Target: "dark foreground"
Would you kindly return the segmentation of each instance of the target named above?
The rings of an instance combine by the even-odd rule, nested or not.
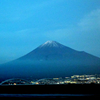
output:
[[[0,86],[0,97],[3,98],[63,98],[78,97],[87,97],[100,96],[99,89],[100,91],[100,85],[93,84],[89,85],[91,84],[83,84],[85,85],[79,84],[69,84],[67,85],[25,85],[7,86],[9,85],[4,86]]]

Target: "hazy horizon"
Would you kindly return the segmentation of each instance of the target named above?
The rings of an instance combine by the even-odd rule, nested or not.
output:
[[[100,57],[100,38],[100,27],[99,29],[100,23],[100,0],[41,0],[35,0],[37,1],[31,0],[8,0],[10,1],[5,0],[1,0],[0,3],[0,31],[0,64],[3,63],[16,59],[28,53],[33,50],[40,45],[49,40],[57,41],[58,42],[73,49],[80,51],[84,51],[93,55]]]

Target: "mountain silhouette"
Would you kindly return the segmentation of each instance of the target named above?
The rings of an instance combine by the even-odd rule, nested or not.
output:
[[[63,45],[55,41],[48,41],[46,42],[35,49],[27,54],[17,59],[7,63],[0,66],[0,79],[3,80],[10,78],[30,78],[30,77],[34,79],[47,78],[60,77],[64,77],[73,75],[78,74],[99,74],[100,66],[100,58],[97,57],[87,53],[83,51],[78,51]]]

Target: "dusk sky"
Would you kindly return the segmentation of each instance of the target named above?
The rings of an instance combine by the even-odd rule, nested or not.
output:
[[[0,0],[0,64],[3,63],[16,59],[28,53],[33,50],[40,45],[49,40],[53,40],[58,42],[69,47],[79,51],[84,51],[94,55],[100,57],[100,0]]]

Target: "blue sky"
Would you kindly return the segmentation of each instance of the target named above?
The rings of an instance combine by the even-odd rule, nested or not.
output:
[[[4,63],[20,57],[28,53],[34,49],[41,44],[49,40],[54,40],[67,46],[79,51],[85,51],[96,56],[100,57],[100,27],[100,0],[0,0],[0,63]]]

